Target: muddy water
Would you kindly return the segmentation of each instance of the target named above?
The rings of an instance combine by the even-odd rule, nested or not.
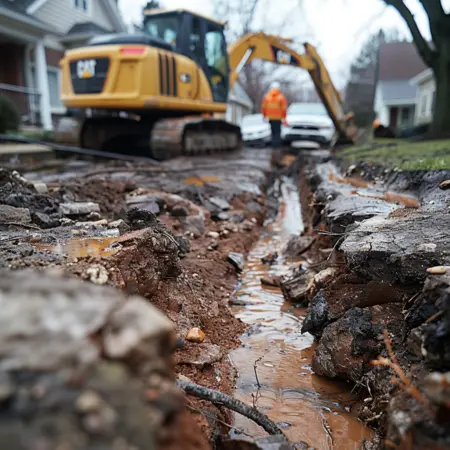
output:
[[[106,238],[102,237],[97,238],[74,238],[65,242],[59,242],[53,245],[36,243],[35,246],[41,250],[44,250],[68,256],[70,258],[101,257],[108,257],[115,253],[117,249],[110,246],[119,241],[117,237]]]
[[[311,368],[311,360],[314,347],[313,337],[308,334],[301,335],[301,325],[306,312],[284,302],[280,289],[261,286],[260,277],[283,274],[296,262],[279,260],[272,266],[261,265],[261,257],[280,249],[290,235],[300,233],[303,227],[298,193],[294,184],[286,178],[282,183],[280,212],[276,221],[267,225],[259,241],[249,255],[236,298],[246,306],[233,308],[233,313],[250,327],[242,337],[242,345],[230,355],[238,374],[235,396],[250,404],[256,402],[257,407],[280,425],[291,442],[304,442],[316,449],[360,449],[363,437],[370,438],[371,432],[356,417],[351,411],[357,400],[351,393],[347,385],[333,382],[315,375]],[[236,414],[234,418],[235,427],[254,437],[262,436],[266,433],[251,421]],[[236,434],[241,438],[245,438],[245,434]]]

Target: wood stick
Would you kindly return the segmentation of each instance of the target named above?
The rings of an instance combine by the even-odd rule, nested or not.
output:
[[[178,378],[177,383],[180,388],[184,390],[186,394],[194,396],[203,400],[207,400],[216,405],[223,406],[236,412],[252,420],[264,429],[264,430],[271,435],[283,435],[283,433],[279,427],[265,415],[256,409],[224,393],[191,383]]]

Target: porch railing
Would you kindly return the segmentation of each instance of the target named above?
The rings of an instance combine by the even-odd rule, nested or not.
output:
[[[23,86],[12,85],[0,83],[0,95],[7,97],[14,103],[22,117],[22,123],[26,125],[41,126],[40,113],[39,115],[40,107],[40,94],[37,90]]]

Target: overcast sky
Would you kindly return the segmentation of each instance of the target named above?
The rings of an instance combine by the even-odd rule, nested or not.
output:
[[[344,84],[348,67],[366,37],[380,28],[398,28],[405,36],[409,36],[407,29],[398,13],[391,7],[386,7],[382,0],[298,0],[298,4],[303,3],[303,12],[306,23],[300,23],[293,32],[304,31],[304,38],[319,47],[320,53],[337,84]],[[162,2],[167,8],[186,7],[188,3],[188,9],[199,12],[205,15],[213,15],[213,8],[211,0],[163,0]],[[142,7],[147,0],[118,0],[126,23],[141,23]],[[417,0],[407,0],[408,5],[415,15],[420,28],[425,35],[429,37],[429,30],[427,24],[427,19]],[[264,23],[271,17],[275,17],[280,14],[281,5],[292,7],[292,0],[274,0],[272,10],[265,11]],[[450,10],[450,0],[442,0],[446,10]]]

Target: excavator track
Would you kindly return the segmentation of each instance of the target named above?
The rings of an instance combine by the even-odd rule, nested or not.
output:
[[[118,152],[130,154],[137,151],[141,155],[154,158],[159,161],[171,159],[182,155],[193,156],[238,150],[242,145],[240,128],[223,120],[205,118],[193,117],[161,119],[152,125],[144,121],[137,121],[132,119],[115,117],[107,118],[94,118],[86,119],[81,129],[80,136],[81,147],[106,151]]]
[[[151,148],[152,156],[158,160],[168,159],[182,155],[192,156],[215,153],[237,151],[242,145],[242,140],[240,128],[223,120],[194,117],[184,117],[186,118],[166,119],[159,120],[154,126],[151,135]]]

